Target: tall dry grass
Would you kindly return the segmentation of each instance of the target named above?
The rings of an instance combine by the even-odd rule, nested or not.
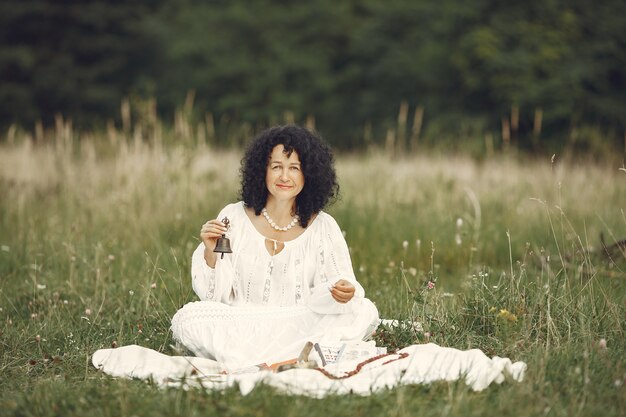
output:
[[[6,415],[80,415],[95,410],[102,415],[197,415],[205,413],[295,415],[387,414],[392,415],[511,415],[624,415],[625,259],[618,247],[608,258],[599,242],[601,233],[608,244],[626,237],[626,173],[611,165],[585,164],[499,155],[483,160],[429,153],[404,157],[373,149],[366,153],[338,155],[337,162],[342,198],[328,209],[345,231],[356,273],[383,316],[419,320],[424,328],[379,329],[378,341],[391,347],[428,341],[464,349],[478,347],[491,354],[529,362],[528,380],[521,384],[508,384],[477,394],[460,384],[435,384],[429,387],[406,387],[364,398],[342,397],[323,402],[302,398],[288,399],[263,388],[242,399],[234,390],[222,394],[198,392],[162,391],[140,383],[107,379],[89,366],[89,356],[96,348],[135,343],[170,353],[169,319],[179,306],[194,299],[188,275],[190,253],[197,243],[199,226],[237,196],[240,150],[219,150],[194,137],[181,140],[114,131],[79,139],[68,129],[60,129],[52,136],[34,139],[15,133],[12,142],[0,146],[0,373],[0,407]]]

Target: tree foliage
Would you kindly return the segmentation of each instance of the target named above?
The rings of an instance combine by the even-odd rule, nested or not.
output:
[[[519,137],[528,137],[532,132],[538,110],[542,113],[544,134],[565,138],[577,126],[598,125],[615,138],[622,138],[626,119],[626,49],[624,34],[626,3],[620,1],[554,0],[511,3],[497,0],[476,0],[470,3],[459,0],[390,0],[386,2],[367,0],[297,2],[273,0],[243,0],[115,1],[92,0],[59,3],[51,0],[6,0],[0,7],[0,125],[19,123],[28,125],[39,119],[49,120],[57,111],[73,118],[78,125],[88,126],[116,116],[120,100],[125,96],[156,97],[161,114],[168,115],[183,102],[188,91],[195,91],[195,115],[200,121],[208,111],[219,121],[263,126],[279,121],[285,112],[291,112],[297,121],[314,114],[319,128],[333,133],[346,146],[354,145],[368,123],[380,136],[395,123],[401,101],[411,108],[424,107],[427,131],[436,136],[456,133],[469,124],[483,130],[498,131],[513,109],[519,109]]]

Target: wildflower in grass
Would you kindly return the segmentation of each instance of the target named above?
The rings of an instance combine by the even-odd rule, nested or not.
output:
[[[457,218],[456,222],[456,226],[458,230],[459,229],[462,228],[463,224],[463,219],[461,218]]]
[[[427,288],[430,290],[434,289],[435,287],[435,282],[429,280],[427,284]]]
[[[498,314],[498,318],[511,322],[516,322],[517,320],[517,316],[505,309],[501,309]]]
[[[489,313],[495,313],[497,311],[496,307],[492,307],[489,309]]]
[[[36,343],[40,343],[41,341],[41,337],[39,334],[35,336],[35,339]]]
[[[409,245],[409,242],[406,240],[404,240],[402,244],[404,250],[407,250]]]
[[[37,284],[36,286],[38,290],[41,290],[46,289],[46,285],[44,284]]]
[[[155,289],[157,288],[157,284],[156,283],[152,283],[150,287],[151,289]]]
[[[86,308],[84,313],[85,313],[86,316],[90,316],[92,314],[92,310],[88,308]]]
[[[417,274],[417,269],[413,267],[410,267],[408,270],[408,271],[412,276],[416,276]]]
[[[603,350],[607,349],[607,342],[605,338],[601,338],[598,342],[598,347]]]
[[[2,245],[1,248],[2,251],[5,252],[10,252],[10,247],[6,245]]]
[[[111,261],[115,260],[115,256],[111,254],[108,255],[108,260]]]
[[[133,296],[134,295],[134,291],[133,290],[129,290],[128,294],[129,292],[129,295]]]

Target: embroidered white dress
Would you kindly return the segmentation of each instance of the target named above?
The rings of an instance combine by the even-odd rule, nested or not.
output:
[[[234,369],[262,363],[268,364],[295,358],[307,341],[329,343],[358,341],[370,336],[379,322],[377,309],[364,295],[364,290],[355,278],[347,245],[340,229],[335,220],[328,213],[320,212],[303,233],[293,240],[285,242],[284,248],[274,255],[269,254],[265,245],[266,238],[258,232],[245,212],[243,202],[227,205],[219,214],[218,219],[228,217],[231,227],[228,233],[233,253],[218,259],[215,268],[209,268],[204,259],[204,243],[199,244],[192,257],[192,286],[201,301],[187,303],[173,316],[171,329],[175,338],[198,356],[215,359],[227,368]],[[332,298],[329,287],[340,279],[349,280],[356,288],[354,298],[343,305]]]

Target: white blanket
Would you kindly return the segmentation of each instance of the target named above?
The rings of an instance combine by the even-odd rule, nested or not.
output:
[[[306,395],[319,398],[331,393],[340,394],[353,393],[365,396],[380,390],[406,384],[423,384],[439,381],[451,381],[462,379],[475,391],[483,390],[493,382],[502,383],[506,377],[522,382],[527,365],[523,362],[512,363],[508,358],[489,358],[481,351],[476,349],[465,351],[430,344],[412,345],[399,351],[409,355],[401,360],[397,354],[390,355],[365,365],[357,374],[342,380],[331,379],[319,371],[310,369],[293,369],[278,373],[265,371],[224,374],[221,366],[213,360],[196,357],[169,356],[150,349],[134,345],[111,349],[100,349],[93,354],[92,362],[95,367],[112,376],[145,379],[150,379],[160,386],[200,387],[213,390],[226,388],[237,384],[242,394],[247,395],[256,385],[261,383],[272,386],[285,393]],[[327,365],[324,369],[337,377],[355,369],[360,360]],[[383,364],[394,359],[398,360]]]

